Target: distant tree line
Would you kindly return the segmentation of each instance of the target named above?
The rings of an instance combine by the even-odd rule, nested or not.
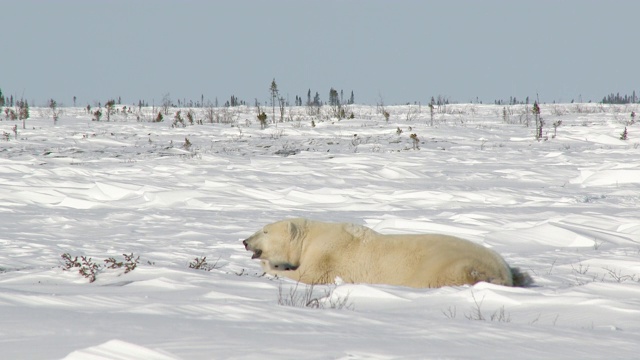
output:
[[[494,104],[497,105],[516,105],[521,104],[519,105],[529,104],[529,97],[528,97],[523,101],[520,99],[518,99],[514,96],[510,96],[508,102],[505,100],[499,99],[501,100],[494,100]]]
[[[450,99],[442,95],[438,95],[437,98],[431,97],[430,105],[435,105],[440,106],[449,105],[450,103]]]
[[[328,101],[323,102],[318,91],[313,92],[309,87],[306,96],[306,102],[302,96],[296,95],[294,101],[294,106],[299,106],[320,107],[324,105],[336,106],[349,105],[355,104],[355,98],[353,90],[346,99],[343,90],[338,91],[332,87],[329,91]],[[195,100],[178,99],[176,104],[169,99],[169,104],[165,103],[167,99],[163,99],[163,107],[192,107],[196,108],[211,107],[220,107],[217,97],[214,102],[208,100],[205,102],[204,95],[201,95],[200,99]],[[602,98],[601,103],[606,104],[621,104],[640,103],[640,99],[635,90],[630,94],[612,93]],[[27,108],[28,105],[25,99],[17,99],[12,95],[6,97],[0,88],[0,107],[12,107]],[[527,105],[531,103],[528,95],[524,100],[511,95],[508,100],[504,99],[493,100],[495,105]],[[224,107],[248,106],[247,102],[232,94],[229,99],[224,102]],[[451,104],[450,99],[439,94],[436,98],[432,97],[430,104],[439,106]],[[283,105],[290,106],[289,100],[282,97],[274,98],[272,92],[272,107],[278,102],[284,101]],[[149,102],[144,100],[139,100],[137,106],[140,108],[149,106]],[[114,99],[116,105],[122,104],[120,96]],[[74,107],[77,99],[74,95],[73,99]],[[483,103],[477,97],[475,103]],[[256,98],[255,102],[257,105],[258,101]],[[575,101],[571,99],[571,104]]]
[[[606,96],[602,99],[602,103],[605,104],[621,104],[638,103],[639,101],[638,97],[636,95],[635,89],[631,95],[620,95],[620,93],[613,94],[613,93],[610,94]]]
[[[319,92],[316,91],[314,96],[312,97],[311,89],[308,89],[306,103],[302,96],[296,95],[294,101],[294,106],[314,106],[319,107],[327,104],[335,106],[338,105],[348,105],[355,104],[355,96],[353,91],[351,91],[349,98],[345,100],[343,89],[339,92],[332,87],[329,92],[329,99],[328,103],[322,102]],[[200,99],[195,101],[194,100],[178,99],[176,104],[170,101],[169,107],[191,107],[195,108],[210,107],[219,107],[219,101],[217,97],[213,102],[204,100],[204,94]],[[245,100],[239,99],[236,95],[231,95],[230,99],[225,101],[223,105],[225,107],[247,106],[248,104]],[[270,101],[272,105],[282,100],[286,106],[291,106],[290,101],[279,96],[280,91],[277,91],[277,83],[271,95]],[[143,100],[139,100],[137,104],[140,107],[149,107],[148,101]],[[116,103],[120,104],[120,97]],[[259,104],[256,98],[254,103]],[[163,106],[166,101],[163,98]]]

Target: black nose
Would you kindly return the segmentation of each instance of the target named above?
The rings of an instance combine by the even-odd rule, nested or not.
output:
[[[246,250],[248,246],[248,244],[247,240],[245,240],[242,242],[245,247]]]

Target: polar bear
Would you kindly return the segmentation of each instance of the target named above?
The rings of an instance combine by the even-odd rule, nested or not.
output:
[[[347,283],[386,284],[422,288],[463,285],[485,282],[507,286],[525,286],[531,284],[531,279],[527,274],[510,267],[500,255],[489,249],[464,239],[440,234],[407,235],[403,234],[384,235],[364,226],[346,223],[328,223],[299,218],[275,222],[266,226],[242,242],[247,250],[253,252],[252,259],[259,259],[264,271],[269,274],[288,278],[308,284],[331,284],[337,276]]]

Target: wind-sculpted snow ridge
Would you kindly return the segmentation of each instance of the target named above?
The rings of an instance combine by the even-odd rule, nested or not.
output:
[[[624,123],[638,106],[554,105],[564,111],[552,111],[541,105],[546,125],[562,119],[554,138],[550,124],[542,141],[535,140],[533,126],[525,127],[525,106],[510,106],[511,120],[506,124],[501,105],[449,105],[436,112],[433,127],[427,106],[388,106],[391,117],[388,123],[375,107],[351,106],[355,119],[331,119],[325,114],[309,116],[304,108],[291,108],[293,122],[271,123],[262,131],[251,108],[214,109],[233,114],[234,124],[208,123],[171,128],[171,113],[163,123],[151,123],[152,109],[141,109],[139,114],[114,114],[111,122],[94,122],[84,109],[67,108],[56,124],[37,107],[14,139],[12,128],[18,122],[0,121],[0,127],[12,136],[0,142],[0,344],[3,359],[281,359],[568,358],[637,358],[640,329],[640,146],[639,125]],[[345,284],[338,278],[335,285],[310,287],[264,275],[240,242],[265,224],[292,216],[358,223],[383,233],[442,233],[459,236],[492,248],[535,279],[533,287],[510,288],[481,283],[473,286],[415,289],[369,284]],[[64,269],[63,253],[101,265],[93,283],[74,268]],[[105,267],[107,258],[120,259],[124,253],[141,257],[133,271]],[[211,266],[204,271],[189,266],[204,256]],[[618,140],[625,125],[630,140]],[[416,148],[410,135],[415,133],[420,140]]]
[[[96,360],[138,359],[159,360],[174,360],[178,358],[133,344],[118,340],[111,340],[103,344],[85,349],[74,351],[63,359],[66,360],[85,360],[89,359]]]

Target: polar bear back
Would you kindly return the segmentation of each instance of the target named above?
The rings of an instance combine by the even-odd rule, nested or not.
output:
[[[509,286],[513,285],[510,268],[498,254],[482,246],[460,238],[438,234],[403,234],[385,235],[363,226],[345,223],[339,224],[312,222],[308,227],[309,231],[305,241],[305,248],[301,262],[302,279],[312,283],[314,277],[331,281],[337,276],[350,283],[370,283],[400,285],[415,287],[438,287],[448,285],[474,284],[483,281]]]

